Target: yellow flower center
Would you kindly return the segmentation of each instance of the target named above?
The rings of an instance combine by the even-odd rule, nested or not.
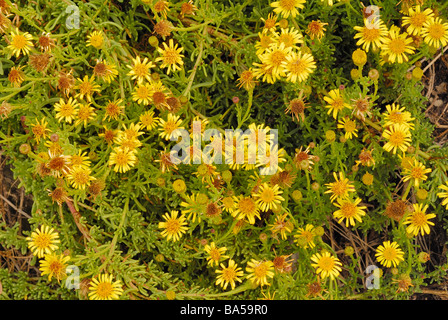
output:
[[[301,59],[298,59],[288,63],[288,69],[291,73],[295,74],[299,74],[303,73],[306,69],[306,63],[305,61]]]
[[[262,278],[266,277],[268,270],[268,266],[264,263],[262,263],[258,265],[254,268],[254,273],[257,278]]]
[[[180,57],[178,52],[174,49],[166,49],[164,53],[163,54],[163,61],[167,64],[174,64],[178,61]]]
[[[275,195],[274,191],[268,188],[266,189],[264,189],[260,195],[260,198],[263,202],[268,203],[273,202],[275,199]]]
[[[270,29],[274,27],[275,27],[276,20],[271,18],[269,18],[265,20],[265,26],[263,26],[267,29]]]
[[[52,262],[49,265],[49,269],[52,273],[56,275],[57,278],[62,274],[64,273],[64,265],[58,261],[57,260]]]
[[[63,103],[60,109],[60,114],[64,117],[69,117],[73,115],[75,111],[75,110],[71,104],[69,104]]]
[[[349,132],[354,132],[356,129],[356,124],[355,122],[351,120],[347,120],[344,125],[344,127],[345,131],[351,133]]]
[[[136,93],[138,98],[143,99],[148,99],[150,96],[150,90],[145,86],[141,86],[137,89]]]
[[[425,226],[427,223],[427,218],[424,212],[422,212],[418,211],[413,214],[411,220],[413,225],[420,227]]]
[[[410,17],[410,24],[415,27],[419,28],[423,26],[423,25],[426,21],[427,20],[427,16],[425,14],[421,13],[415,13],[414,15]]]
[[[166,222],[166,230],[168,234],[174,234],[178,233],[181,227],[179,220],[175,219],[171,219]]]
[[[169,134],[170,134],[175,130],[178,128],[177,123],[174,121],[168,121],[165,123],[164,130],[165,132]]]
[[[321,269],[325,271],[331,271],[333,268],[335,263],[334,262],[333,258],[324,256],[319,260],[318,264]]]
[[[97,48],[101,47],[103,43],[103,37],[100,35],[93,35],[90,37],[90,41],[91,45]]]
[[[147,65],[141,63],[134,66],[134,73],[135,73],[137,77],[143,77],[147,75],[148,73],[148,69]]]
[[[99,283],[96,289],[96,295],[102,299],[105,299],[110,298],[113,292],[113,287],[111,283],[107,282],[103,282]]]
[[[295,41],[294,37],[290,34],[286,34],[288,33],[284,34],[281,34],[278,40],[280,41],[278,42],[284,43],[285,47],[289,47],[293,46]]]
[[[389,116],[389,118],[392,122],[397,123],[404,123],[405,121],[405,119],[404,114],[398,111],[393,111]]]
[[[34,241],[34,242],[37,247],[42,249],[50,247],[51,241],[50,235],[46,234],[41,234],[39,235],[38,235]]]
[[[235,279],[236,277],[236,273],[234,269],[232,268],[225,268],[224,270],[223,268],[222,276],[225,281],[231,281]]]
[[[391,261],[397,258],[397,252],[395,248],[389,247],[384,249],[383,254],[384,259],[387,260]]]
[[[420,167],[415,167],[411,170],[410,174],[412,178],[417,179],[423,179],[424,177],[424,170]]]
[[[122,152],[116,154],[115,161],[117,165],[122,166],[128,164],[128,163],[130,159],[128,153]]]
[[[337,196],[341,196],[345,194],[347,190],[347,186],[345,182],[343,181],[338,181],[332,184],[331,191]]]
[[[368,42],[371,42],[376,40],[379,39],[380,35],[380,31],[379,28],[371,27],[372,28],[365,27],[362,32],[364,40]]]
[[[340,208],[342,215],[346,218],[350,218],[355,216],[356,214],[356,205],[352,203],[346,202],[340,207],[342,208]]]
[[[332,103],[331,104],[332,107],[337,110],[342,110],[344,106],[344,99],[340,97],[341,98],[338,98],[334,99]]]
[[[389,44],[389,50],[393,53],[398,54],[402,54],[405,52],[406,48],[406,42],[401,38],[394,38],[396,39],[392,39]]]
[[[12,40],[12,46],[19,50],[25,48],[27,44],[27,40],[25,36],[23,35],[18,34],[17,36],[16,34]]]
[[[397,146],[403,144],[403,143],[405,140],[405,135],[403,132],[399,131],[394,131],[390,136],[389,140],[392,145]]]
[[[219,261],[220,257],[221,259],[221,254],[218,249],[214,248],[215,249],[211,249],[210,253],[211,259],[215,261]]]
[[[438,40],[443,38],[445,34],[445,31],[442,24],[438,23],[434,23],[436,24],[431,24],[428,28],[428,32],[431,38]]]
[[[76,183],[80,185],[84,185],[89,183],[89,179],[90,177],[88,173],[84,170],[77,170],[77,171],[73,173],[73,179]]]
[[[253,200],[249,198],[246,198],[239,201],[238,206],[240,210],[243,214],[253,213],[256,207],[256,206]]]
[[[279,67],[283,61],[284,61],[286,57],[284,53],[280,50],[275,50],[271,55],[271,62],[274,67]]]

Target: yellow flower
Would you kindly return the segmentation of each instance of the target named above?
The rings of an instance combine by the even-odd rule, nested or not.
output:
[[[57,279],[59,283],[63,279],[68,275],[66,273],[67,263],[70,258],[69,256],[64,256],[62,253],[58,256],[55,252],[45,255],[43,260],[40,261],[40,265],[39,269],[42,273],[41,272],[41,276],[48,275],[48,281],[50,281],[53,277]]]
[[[276,209],[281,202],[285,200],[280,194],[284,192],[279,190],[279,185],[270,186],[266,183],[264,183],[259,187],[259,191],[254,196],[259,208],[264,212],[270,210]]]
[[[122,101],[122,99],[118,99],[114,101],[109,100],[106,106],[105,107],[105,114],[103,120],[117,120],[120,115],[122,115],[125,107],[121,105]]]
[[[243,281],[239,278],[244,276],[244,273],[240,267],[238,267],[234,260],[230,259],[229,259],[227,268],[222,262],[220,265],[222,269],[218,270],[214,271],[218,274],[217,279],[215,284],[217,285],[221,285],[221,286],[225,291],[229,283],[232,289],[232,291],[235,287],[235,282],[241,282]]]
[[[299,48],[298,44],[303,43],[303,37],[298,30],[292,27],[290,28],[281,29],[280,33],[274,33],[273,35],[273,39],[278,43],[284,43],[285,47],[290,47],[294,49],[299,49]]]
[[[338,198],[337,203],[333,204],[340,209],[333,213],[334,219],[338,219],[338,223],[342,223],[343,219],[347,228],[350,225],[354,227],[356,223],[355,220],[362,223],[362,218],[366,213],[363,211],[367,208],[364,206],[358,206],[362,199],[358,198],[356,200],[346,199],[342,199]]]
[[[243,71],[238,79],[238,83],[239,82],[237,86],[239,88],[243,87],[248,91],[249,91],[255,88],[255,86],[257,83],[258,82],[254,80],[255,76],[255,74],[251,68],[248,70]]]
[[[45,254],[49,254],[58,248],[58,245],[60,242],[58,233],[54,231],[54,229],[47,226],[42,225],[41,227],[32,232],[30,236],[25,239],[28,241],[28,246],[34,255],[37,255],[38,258],[42,258]]]
[[[154,117],[154,112],[152,111],[146,111],[145,113],[141,114],[139,118],[140,122],[139,122],[142,126],[144,128],[149,131],[153,129],[157,126],[160,119],[158,117]]]
[[[86,152],[82,152],[82,150],[79,150],[77,154],[73,155],[70,155],[69,158],[70,166],[75,167],[73,166],[77,166],[90,167],[91,161],[90,163],[89,157],[88,157]]]
[[[188,215],[186,218],[190,220],[194,223],[198,218],[198,222],[201,222],[201,216],[205,213],[206,209],[206,207],[204,203],[199,203],[196,198],[197,198],[197,194],[193,194],[189,196],[185,194],[185,195],[182,196],[186,199],[179,204],[186,209],[182,210],[182,214]]]
[[[437,195],[438,197],[443,199],[443,200],[441,204],[443,205],[441,206],[445,206],[446,205],[447,210],[448,208],[448,183],[446,183],[441,185],[437,188],[439,188],[445,191],[446,192],[441,192],[437,193]]]
[[[160,136],[166,140],[170,140],[175,134],[177,129],[185,129],[181,126],[182,122],[182,121],[179,116],[171,113],[169,113],[167,119],[168,120],[160,119],[159,124],[159,126]]]
[[[136,164],[137,160],[136,156],[134,151],[129,150],[129,148],[119,146],[121,147],[115,147],[109,158],[109,164],[110,166],[114,165],[114,169],[113,167],[114,172],[118,172],[123,173],[128,171]]]
[[[359,39],[356,44],[361,47],[367,52],[369,52],[370,48],[373,50],[380,48],[385,39],[387,35],[388,31],[384,23],[381,19],[371,19],[373,20],[364,19],[364,26],[355,26],[354,29],[359,32],[354,36],[354,39]]]
[[[142,62],[139,55],[134,59],[132,59],[133,65],[126,66],[132,70],[126,75],[131,76],[131,79],[137,79],[137,83],[139,83],[143,82],[143,80],[151,81],[150,67],[152,69],[155,65],[145,57]]]
[[[139,104],[147,105],[150,103],[152,95],[152,91],[150,85],[147,83],[140,83],[135,87],[133,92],[132,95],[132,100],[137,102]]]
[[[367,55],[365,51],[359,48],[355,50],[352,55],[352,59],[355,65],[359,67],[361,67],[365,65],[367,61]]]
[[[283,62],[287,62],[286,58],[291,51],[291,47],[285,47],[284,43],[272,43],[268,48],[263,54],[259,56],[262,63],[266,65],[267,68],[272,68],[271,73],[274,81],[279,78],[285,76],[284,66]]]
[[[357,132],[356,123],[355,121],[348,118],[349,117],[344,117],[338,121],[337,127],[345,130],[345,135],[343,136],[347,139],[352,139],[353,136],[358,137]]]
[[[74,96],[77,98],[84,99],[84,96],[88,102],[91,102],[93,93],[101,91],[99,90],[100,86],[99,85],[95,83],[95,80],[93,74],[90,79],[86,74],[83,79],[78,78],[77,80],[79,83],[74,88],[80,91]]]
[[[287,231],[288,233],[292,232],[293,228],[293,226],[290,222],[286,221],[285,220],[288,214],[289,213],[284,213],[284,214],[276,216],[275,221],[273,224],[269,225],[274,236],[278,233],[280,233],[282,239],[286,241],[286,235]]]
[[[402,26],[408,26],[406,30],[408,34],[416,36],[420,36],[423,27],[425,23],[434,18],[434,13],[431,8],[427,8],[423,11],[421,11],[421,5],[416,5],[418,6],[408,8],[407,16],[403,16]]]
[[[104,41],[104,37],[101,31],[94,31],[90,33],[87,38],[88,38],[86,46],[92,46],[96,48],[96,49],[100,49],[103,45]]]
[[[235,208],[233,212],[230,214],[234,217],[239,220],[247,219],[250,224],[255,224],[255,216],[260,220],[259,207],[255,200],[251,196],[247,197],[243,195],[234,196]]]
[[[164,49],[158,48],[158,52],[162,55],[154,60],[157,62],[162,60],[161,68],[165,68],[168,67],[167,74],[169,75],[171,71],[175,72],[177,70],[181,70],[181,66],[183,66],[183,59],[184,55],[180,54],[183,50],[183,47],[178,48],[178,44],[174,45],[173,39],[169,39],[168,46],[165,41],[163,44]]]
[[[405,107],[400,107],[400,105],[398,104],[393,103],[390,105],[386,105],[386,111],[383,115],[385,122],[384,127],[386,128],[393,125],[398,124],[402,124],[409,128],[410,129],[414,129],[414,125],[412,122],[414,119],[409,111],[405,111]]]
[[[50,132],[50,129],[47,128],[48,123],[45,118],[42,118],[40,121],[36,119],[36,122],[31,124],[31,130],[34,136],[35,141],[38,143],[39,143],[41,138],[44,138],[44,140],[47,136],[47,132]]]
[[[332,280],[338,277],[342,269],[342,264],[338,258],[332,255],[327,251],[322,252],[324,253],[316,253],[311,257],[312,265],[316,270],[316,273],[324,279],[328,277]]]
[[[259,261],[251,258],[251,261],[247,263],[246,272],[249,274],[245,277],[249,280],[255,285],[259,286],[270,285],[267,278],[273,278],[274,274],[273,269],[274,271],[274,266],[272,261]]]
[[[333,172],[333,174],[335,181],[336,182],[325,184],[329,190],[328,190],[323,193],[330,193],[332,194],[330,198],[331,202],[339,198],[340,199],[347,199],[349,195],[349,192],[355,192],[355,188],[354,185],[350,184],[349,178],[345,178],[342,172],[339,172],[339,180],[336,173],[337,172]]]
[[[73,167],[67,177],[70,183],[74,188],[79,189],[84,189],[89,186],[92,180],[96,180],[97,179],[89,174],[91,174],[91,170],[92,169],[81,166],[75,166],[77,167]]]
[[[167,15],[167,14],[170,10],[169,5],[171,4],[167,1],[163,0],[159,0],[154,4],[154,8],[153,6],[155,12],[160,14],[162,17],[166,19]]]
[[[162,236],[167,238],[168,241],[172,239],[174,243],[179,240],[182,236],[188,229],[186,226],[187,224],[185,216],[183,214],[178,217],[178,211],[172,210],[171,214],[167,213],[162,217],[166,220],[163,222],[159,222],[158,227],[161,229],[165,229],[161,233]]]
[[[411,45],[413,43],[413,39],[405,32],[401,34],[399,32],[399,28],[392,26],[389,31],[389,36],[384,38],[383,44],[381,45],[382,55],[387,57],[388,62],[392,63],[396,62],[401,63],[409,61],[408,54],[413,54],[415,51],[414,47]]]
[[[106,62],[97,59],[97,63],[94,68],[93,73],[94,75],[103,80],[107,83],[111,83],[116,77],[118,75],[118,71],[116,68],[115,64],[111,63],[110,64]]]
[[[399,149],[404,152],[406,151],[410,144],[411,140],[411,134],[408,127],[403,124],[395,124],[384,131],[382,135],[384,138],[388,140],[386,144],[383,147],[386,151],[391,152],[394,154],[396,153],[397,149]]]
[[[333,118],[336,119],[339,112],[340,112],[345,108],[351,109],[352,108],[350,104],[345,102],[344,97],[342,97],[339,89],[334,89],[329,92],[327,96],[324,97],[324,100],[329,104],[324,107],[329,109],[327,114],[332,114]]]
[[[375,165],[375,161],[372,155],[373,149],[371,150],[367,150],[364,148],[363,148],[360,153],[358,157],[360,159],[355,161],[357,166],[360,164],[363,166],[365,166],[369,167]]]
[[[28,55],[30,51],[34,46],[31,40],[32,40],[32,35],[27,32],[21,33],[18,28],[16,31],[11,31],[10,39],[11,37],[10,43],[7,47],[8,50],[12,51],[12,54],[18,57],[22,54],[24,55]]]
[[[262,18],[260,19],[264,22],[263,31],[261,32],[265,33],[274,32],[278,24],[277,20],[278,16],[273,14],[274,13],[269,13],[267,18],[266,19]]]
[[[404,182],[411,180],[414,182],[414,187],[419,187],[420,183],[420,181],[426,181],[427,179],[426,173],[430,173],[433,169],[427,168],[420,162],[414,158],[409,167],[410,168],[404,168],[404,173],[405,175],[403,179]]]
[[[385,241],[383,244],[377,247],[375,256],[378,262],[382,265],[388,268],[392,266],[394,267],[398,266],[401,261],[404,261],[404,253],[396,242]]]
[[[286,60],[282,62],[283,68],[283,72],[286,76],[286,80],[293,83],[306,81],[311,73],[313,73],[316,66],[313,56],[309,53],[302,54],[302,52],[297,53],[295,52],[291,52],[286,56]]]
[[[294,19],[299,13],[298,9],[303,9],[306,2],[306,0],[280,0],[271,3],[270,6],[274,8],[274,12],[277,14],[281,14],[283,18],[287,19],[290,15]]]
[[[426,214],[426,212],[428,205],[423,206],[423,204],[413,204],[414,211],[409,214],[406,218],[403,224],[408,224],[406,230],[407,232],[416,236],[420,233],[423,236],[430,233],[430,225],[433,227],[434,223],[428,220],[436,217],[436,215],[432,213]]]
[[[305,249],[309,247],[311,249],[315,247],[314,238],[315,237],[314,230],[314,226],[311,224],[306,224],[305,228],[300,227],[297,229],[297,233],[294,236],[295,240],[294,240],[299,246],[304,248]]]
[[[374,176],[368,172],[366,172],[362,177],[362,181],[365,185],[369,186],[373,184],[374,178]]]
[[[75,126],[79,126],[77,125],[82,124],[85,126],[83,127],[87,126],[87,123],[92,120],[96,117],[95,108],[94,108],[89,104],[79,104],[79,109],[77,114],[77,118],[74,123]]]
[[[210,246],[208,244],[204,247],[204,251],[208,254],[207,258],[209,266],[210,264],[212,267],[214,263],[217,267],[219,265],[219,261],[222,260],[229,258],[230,257],[223,254],[227,251],[226,247],[217,248],[215,242],[211,242]]]
[[[439,17],[435,17],[437,18],[430,19],[426,22],[425,22],[421,32],[424,42],[436,48],[446,46],[448,43],[448,23],[444,22]]]
[[[313,20],[308,24],[306,32],[310,37],[311,40],[314,40],[316,37],[319,41],[324,35],[325,30],[326,32],[325,25],[328,25],[328,23],[323,23],[319,20]]]
[[[63,98],[60,99],[58,103],[55,104],[54,108],[56,112],[56,119],[60,122],[63,120],[68,123],[72,123],[72,121],[76,119],[75,118],[78,112],[79,105],[76,100],[74,100],[71,96],[66,103]]]
[[[90,300],[115,300],[119,299],[123,292],[121,280],[113,281],[113,275],[102,274],[97,277],[92,279],[90,283],[88,296]]]
[[[25,80],[24,72],[21,70],[25,67],[23,66],[17,66],[19,67],[13,66],[10,71],[8,75],[8,79],[13,86],[16,87],[20,87],[22,82]]]

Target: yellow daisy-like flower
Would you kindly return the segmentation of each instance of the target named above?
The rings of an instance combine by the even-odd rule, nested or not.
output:
[[[334,89],[329,92],[327,96],[324,97],[324,100],[329,104],[324,107],[329,109],[327,113],[330,114],[332,113],[333,118],[336,119],[339,112],[340,112],[345,108],[351,109],[352,107],[349,103],[345,102],[344,98],[341,94],[339,89]]]
[[[425,181],[427,180],[427,176],[426,174],[431,172],[432,170],[431,168],[427,168],[420,162],[416,159],[414,158],[409,167],[404,168],[404,172],[405,176],[403,177],[403,181],[409,181],[409,180],[413,181],[413,185],[416,187],[419,187],[421,181]]]
[[[311,40],[314,40],[315,38],[320,41],[321,38],[323,37],[326,30],[325,25],[328,25],[328,23],[324,23],[319,20],[314,20],[310,22],[307,27],[306,32],[309,36]]]
[[[258,34],[259,38],[260,39],[256,41],[254,46],[256,50],[256,55],[259,56],[263,54],[269,48],[272,43],[275,43],[272,34],[268,34],[259,32]]]
[[[279,190],[279,185],[270,186],[266,183],[264,183],[259,187],[259,191],[254,196],[258,205],[261,211],[266,211],[276,209],[281,202],[285,200],[281,195],[283,192]]]
[[[270,285],[267,278],[273,278],[274,274],[274,266],[272,261],[259,261],[255,259],[251,259],[251,261],[247,263],[246,272],[249,274],[245,277],[249,280],[255,285],[259,286]]]
[[[259,207],[255,199],[249,196],[247,197],[243,195],[239,195],[238,197],[234,195],[235,207],[234,211],[230,214],[234,217],[239,220],[247,219],[250,224],[255,224],[255,217],[261,220],[259,212]]]
[[[78,112],[79,108],[79,103],[71,97],[67,100],[69,101],[64,101],[63,97],[59,101],[59,102],[54,105],[54,108],[56,112],[56,119],[60,122],[63,120],[68,123],[72,123],[72,121],[76,119],[75,118]]]
[[[30,51],[34,46],[31,40],[32,40],[32,35],[27,32],[21,33],[17,28],[15,31],[11,31],[10,39],[10,43],[7,47],[7,49],[11,51],[14,56],[18,57],[22,54],[24,55],[28,55]]]
[[[67,263],[71,258],[62,254],[58,256],[55,252],[45,255],[43,260],[40,261],[40,265],[39,269],[42,273],[41,272],[41,276],[48,275],[48,282],[54,277],[60,282],[60,281],[67,277],[66,271]]]
[[[97,59],[97,63],[94,68],[93,73],[93,74],[107,83],[111,83],[117,76],[118,75],[118,71],[115,64],[111,63],[108,63]]]
[[[123,173],[128,171],[137,163],[137,158],[134,151],[128,149],[130,148],[119,146],[121,147],[115,147],[109,158],[109,162],[108,162],[110,166],[114,166],[113,168],[114,172],[118,172]]]
[[[200,201],[197,201],[197,198],[198,194],[193,194],[190,196],[185,194],[184,196],[183,194],[184,200],[179,204],[186,209],[182,210],[182,214],[183,214],[187,215],[187,219],[191,220],[194,224],[197,218],[200,223],[202,219],[201,216],[205,214],[206,209],[206,205]]]
[[[404,253],[399,246],[397,242],[384,241],[383,244],[377,247],[375,256],[378,262],[382,265],[388,268],[392,266],[394,267],[398,266],[401,261],[404,261]]]
[[[298,44],[303,43],[303,37],[301,33],[296,29],[293,27],[289,28],[282,28],[280,32],[281,33],[274,33],[273,38],[277,43],[284,43],[285,47],[290,47],[294,49],[299,49],[299,48]]]
[[[183,50],[182,46],[178,48],[178,44],[174,45],[173,39],[169,39],[168,45],[163,41],[163,49],[159,47],[157,51],[162,55],[154,60],[157,62],[162,60],[161,68],[168,68],[167,72],[168,76],[172,70],[174,72],[177,70],[182,70],[181,66],[183,66],[183,62],[182,58],[185,56],[181,54]]]
[[[286,57],[291,53],[291,47],[285,47],[285,43],[272,43],[269,47],[263,54],[259,56],[262,63],[266,65],[267,68],[272,68],[271,73],[274,81],[279,78],[285,76],[284,66],[283,62],[286,62]]]
[[[322,253],[315,253],[311,258],[312,263],[310,264],[316,269],[316,273],[324,279],[328,277],[332,280],[338,277],[342,269],[342,264],[339,259],[331,254],[327,250]]]
[[[96,178],[92,176],[91,175],[91,169],[86,167],[81,166],[77,166],[71,168],[70,172],[67,177],[70,183],[74,188],[79,189],[83,189],[83,191],[86,187],[90,186],[92,180],[96,180]]]
[[[31,130],[34,136],[34,140],[38,143],[39,143],[41,138],[45,139],[46,137],[47,139],[47,132],[50,132],[50,129],[47,128],[48,123],[45,118],[42,118],[40,121],[36,119],[36,122],[31,124]]]
[[[217,285],[221,285],[221,286],[225,291],[229,283],[232,290],[234,289],[236,284],[235,283],[236,281],[241,283],[243,281],[239,278],[244,276],[244,273],[240,267],[238,267],[234,260],[230,259],[229,259],[227,268],[222,262],[220,265],[222,269],[218,270],[214,271],[218,274],[217,279],[215,284]]]
[[[374,19],[372,20],[364,19],[364,26],[355,26],[354,29],[359,32],[354,36],[354,39],[359,39],[356,44],[361,47],[368,53],[370,49],[374,50],[381,47],[382,44],[387,36],[388,32],[387,28],[384,23],[381,19]]]
[[[230,257],[223,254],[227,251],[226,247],[217,248],[215,242],[211,242],[209,246],[208,244],[204,247],[204,251],[208,254],[207,259],[209,265],[213,266],[214,263],[217,267],[219,265],[219,261],[222,260],[229,258]]]
[[[306,81],[308,79],[309,75],[313,73],[316,67],[315,63],[314,58],[310,53],[306,53],[302,54],[302,52],[291,52],[286,56],[286,60],[282,62],[283,68],[283,72],[286,76],[286,80],[293,83]]]
[[[170,10],[169,5],[170,7],[170,3],[168,1],[162,0],[160,0],[156,2],[153,7],[154,11],[159,14],[164,18],[166,19],[167,15]]]
[[[89,159],[89,155],[88,157],[87,152],[83,152],[82,150],[78,150],[78,153],[73,155],[70,155],[69,158],[70,166],[72,167],[77,166],[90,167],[91,162]]]
[[[432,46],[437,48],[445,46],[448,44],[448,23],[442,21],[440,17],[435,17],[437,18],[430,19],[426,22],[425,22],[423,27],[421,31],[421,35],[423,38],[424,42]]]
[[[335,181],[336,182],[325,184],[327,186],[328,190],[323,193],[328,193],[332,194],[330,197],[331,202],[339,198],[340,199],[347,199],[349,195],[349,192],[355,192],[355,187],[350,182],[348,178],[345,178],[342,172],[339,172],[339,180],[336,172],[333,172],[333,174]]]
[[[306,0],[279,0],[281,1],[276,1],[271,3],[270,6],[274,8],[274,13],[282,15],[282,17],[286,19],[290,16],[294,19],[299,13],[298,9],[303,9],[306,2]]]
[[[444,190],[444,192],[441,192],[437,193],[437,195],[438,197],[443,199],[441,204],[443,205],[441,206],[446,206],[447,210],[448,208],[448,182],[446,183],[441,185],[437,188]]]
[[[90,283],[88,296],[90,300],[118,300],[123,293],[122,284],[120,280],[113,281],[113,274],[102,274],[97,277],[92,279]]]
[[[149,84],[147,83],[140,83],[135,87],[133,92],[132,95],[132,100],[137,102],[139,104],[147,105],[151,102],[152,96],[152,90]]]
[[[248,91],[254,89],[257,83],[257,81],[255,79],[255,74],[251,68],[248,70],[243,71],[237,81],[238,81],[238,83],[237,87],[239,88],[243,87]]]
[[[393,103],[390,105],[386,105],[386,111],[383,115],[385,122],[384,127],[386,128],[390,126],[392,126],[396,124],[402,124],[409,128],[410,129],[414,129],[414,125],[412,122],[414,119],[409,111],[405,111],[405,107],[402,107],[398,104]]]
[[[403,152],[405,152],[409,146],[411,141],[411,134],[409,129],[406,125],[402,124],[395,124],[384,131],[382,135],[386,140],[387,138],[387,143],[382,147],[387,151],[396,154],[397,149],[399,149]]]
[[[146,79],[147,81],[151,81],[151,78],[150,69],[156,66],[146,57],[145,57],[142,62],[139,55],[134,59],[132,59],[133,65],[126,66],[132,70],[126,75],[131,76],[131,79],[137,79],[137,83],[141,83]]]
[[[368,209],[364,206],[358,206],[361,201],[360,197],[354,200],[348,199],[342,199],[338,198],[337,203],[333,204],[340,209],[333,213],[334,218],[338,220],[338,223],[342,223],[343,220],[345,220],[345,224],[348,228],[348,225],[355,226],[356,222],[354,221],[362,222],[362,217],[366,214],[363,210]]]
[[[427,209],[428,209],[428,205],[423,206],[423,204],[413,204],[414,211],[409,214],[406,218],[403,224],[408,225],[406,229],[407,233],[412,234],[416,237],[419,233],[423,236],[430,233],[430,226],[434,226],[434,223],[428,220],[436,217],[436,215],[432,213],[425,214]]]
[[[33,254],[40,258],[44,257],[45,254],[49,254],[56,250],[60,242],[58,233],[54,231],[52,227],[42,225],[41,227],[32,232],[30,236],[26,238],[28,245],[29,249],[31,250]]]
[[[124,112],[124,108],[125,108],[122,104],[122,99],[118,99],[114,101],[109,100],[107,104],[104,109],[105,109],[105,114],[103,120],[118,120],[119,116],[123,114]]]
[[[169,113],[167,119],[168,120],[160,119],[159,124],[159,126],[160,136],[166,140],[170,140],[174,135],[177,129],[185,129],[181,126],[182,122],[182,121],[179,116],[171,113]]]
[[[25,76],[23,70],[24,66],[15,66],[11,68],[9,73],[8,74],[8,79],[13,86],[17,88],[21,86],[22,82],[25,80]]]
[[[387,57],[388,62],[393,63],[395,62],[400,63],[406,62],[409,60],[408,55],[414,53],[415,51],[414,47],[412,46],[413,40],[406,32],[399,34],[399,28],[392,26],[389,31],[389,36],[384,38],[384,40],[381,46],[382,55]]]
[[[77,98],[84,99],[84,96],[88,102],[91,102],[93,93],[101,91],[100,90],[100,86],[95,82],[95,79],[93,75],[89,78],[86,74],[83,79],[78,78],[77,80],[79,83],[74,88],[80,91],[74,96]]]
[[[311,249],[315,247],[314,239],[315,235],[314,230],[314,226],[311,224],[306,224],[305,228],[300,227],[298,228],[296,233],[294,236],[295,240],[294,241],[301,247],[305,249],[309,247]]]
[[[269,13],[266,19],[262,18],[260,19],[264,22],[263,31],[261,32],[266,33],[274,32],[275,31],[278,24],[277,20],[278,16],[273,14],[274,13]]]
[[[271,84],[275,83],[277,77],[274,77],[273,72],[273,67],[267,65],[269,64],[265,63],[258,63],[254,62],[253,65],[254,66],[253,70],[254,74],[257,79],[262,78],[262,81]]]
[[[87,42],[86,46],[92,46],[96,48],[96,49],[100,49],[103,46],[104,42],[104,37],[102,32],[100,31],[92,31],[87,37]]]
[[[292,232],[293,228],[293,226],[290,222],[286,221],[285,220],[288,215],[288,213],[284,213],[284,214],[276,216],[274,223],[270,225],[269,224],[271,232],[272,230],[273,235],[277,235],[277,233],[280,233],[282,239],[285,240],[287,239],[286,233],[288,233]]]
[[[161,233],[162,236],[167,238],[168,241],[172,239],[174,243],[179,240],[182,236],[188,229],[186,220],[185,216],[183,214],[178,217],[178,211],[172,210],[171,214],[167,213],[162,217],[166,220],[163,222],[159,222],[158,227],[161,229],[165,229]]]
[[[127,139],[135,139],[144,134],[144,132],[139,130],[141,129],[141,128],[140,124],[136,123],[138,124],[131,123],[128,127],[124,124],[122,125],[123,129],[123,131],[120,131],[119,134],[120,138],[122,136]]]
[[[410,7],[408,11],[402,20],[402,27],[407,26],[406,30],[408,34],[416,36],[420,36],[423,27],[425,23],[434,18],[434,13],[431,8],[427,8],[423,11],[421,11],[421,7],[422,6],[418,5],[414,7]]]
[[[156,127],[157,126],[160,119],[159,118],[154,116],[154,112],[152,111],[146,111],[146,112],[140,115],[139,118],[139,122],[142,126],[144,128],[149,131],[150,131]]]
[[[84,127],[86,127],[89,121],[93,120],[96,116],[95,108],[94,108],[89,104],[79,104],[79,109],[77,114],[77,118],[74,123],[75,126],[77,126],[82,123]]]
[[[357,137],[359,136],[357,134],[358,130],[356,127],[356,123],[355,121],[348,118],[349,117],[344,117],[338,121],[337,127],[345,130],[345,135],[343,136],[347,139],[352,139],[353,136]]]

